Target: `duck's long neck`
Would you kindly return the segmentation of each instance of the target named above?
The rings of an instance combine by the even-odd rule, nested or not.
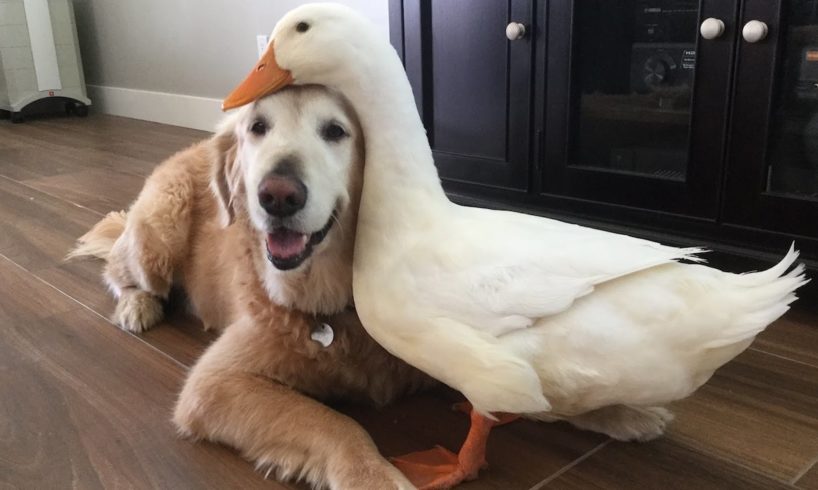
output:
[[[383,220],[407,219],[419,211],[418,206],[429,209],[448,201],[442,189],[424,128],[415,105],[412,90],[398,56],[389,45],[381,45],[363,63],[365,71],[351,75],[346,86],[338,87],[348,98],[357,112],[366,139],[363,198],[359,223],[376,225]]]

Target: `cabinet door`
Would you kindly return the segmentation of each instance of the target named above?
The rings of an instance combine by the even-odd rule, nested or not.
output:
[[[472,183],[488,186],[523,190],[527,188],[530,164],[531,48],[530,33],[515,41],[506,38],[506,27],[511,22],[519,22],[531,28],[531,0],[448,0],[442,1],[420,0],[393,1],[389,6],[402,11],[402,40],[405,65],[441,176],[444,180]],[[392,41],[396,41],[394,17]]]
[[[548,53],[543,67],[538,72],[537,88],[542,87],[545,144],[541,185],[541,193],[715,219],[717,214],[722,175],[732,58],[736,40],[737,0],[544,0],[542,4],[547,10],[547,28],[543,48]],[[710,40],[700,36],[700,25],[708,17],[711,30],[723,25],[723,32]]]
[[[818,237],[818,0],[743,0],[741,25],[756,21],[768,26],[766,38],[753,42],[741,39],[738,50],[731,144],[729,151],[724,220],[734,224],[764,228],[796,235]]]

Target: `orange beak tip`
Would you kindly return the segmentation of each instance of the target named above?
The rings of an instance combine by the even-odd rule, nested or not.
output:
[[[281,68],[276,61],[275,52],[272,42],[257,63],[242,83],[231,92],[224,100],[222,104],[222,110],[226,111],[247,104],[279,90],[293,83],[293,79],[290,72]]]

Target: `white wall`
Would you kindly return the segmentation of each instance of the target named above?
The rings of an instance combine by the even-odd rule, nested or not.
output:
[[[256,34],[269,34],[278,19],[290,9],[307,2],[296,0],[74,0],[76,20],[89,94],[98,110],[115,114],[210,130],[219,116],[218,103],[244,76],[257,59]],[[371,18],[388,37],[388,0],[340,0]]]

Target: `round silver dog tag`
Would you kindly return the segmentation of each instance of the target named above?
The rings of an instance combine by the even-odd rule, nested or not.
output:
[[[333,342],[334,338],[334,332],[330,325],[322,323],[315,327],[311,333],[311,339],[319,343],[326,348]]]

